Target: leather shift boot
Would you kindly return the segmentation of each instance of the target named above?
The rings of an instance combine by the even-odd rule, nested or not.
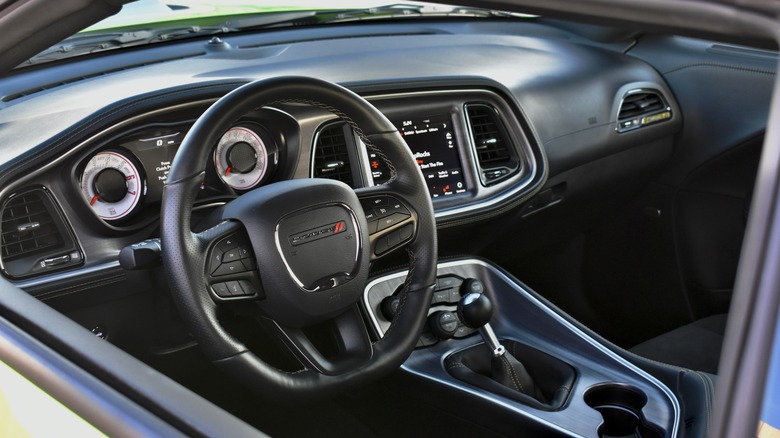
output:
[[[524,365],[507,351],[501,356],[497,357],[493,357],[491,363],[492,379],[503,385],[512,389],[530,396],[543,403],[548,402],[530,376]]]

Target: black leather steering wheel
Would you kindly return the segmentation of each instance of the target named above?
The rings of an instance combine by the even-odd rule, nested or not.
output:
[[[384,115],[355,93],[332,83],[306,77],[284,77],[248,83],[219,99],[196,122],[186,136],[174,160],[164,192],[161,225],[164,264],[174,299],[187,325],[207,356],[226,372],[261,393],[291,399],[330,395],[398,368],[414,348],[423,329],[434,288],[436,268],[436,232],[432,205],[421,173],[402,137]],[[323,179],[301,179],[272,183],[241,195],[225,207],[221,224],[200,233],[191,232],[191,210],[204,176],[208,158],[220,137],[241,117],[257,108],[282,103],[305,104],[328,110],[349,124],[370,150],[385,160],[392,177],[386,184],[354,190],[339,181]],[[400,293],[400,306],[389,330],[377,341],[371,339],[358,306],[367,280],[369,262],[404,244],[409,255],[409,274]],[[258,313],[296,357],[304,369],[294,372],[281,371],[263,361],[225,328],[217,317],[221,306],[247,309]],[[243,239],[247,240],[242,261],[245,271],[234,276],[213,278],[211,259],[236,255],[225,248]],[[379,231],[366,218],[366,211],[371,212],[371,204],[389,204],[404,211],[404,220]],[[325,354],[306,335],[306,327],[328,323],[337,348]],[[226,284],[237,289],[232,292],[223,290]]]

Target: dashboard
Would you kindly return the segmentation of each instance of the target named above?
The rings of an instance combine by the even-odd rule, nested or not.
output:
[[[462,218],[499,204],[507,198],[527,195],[537,188],[543,175],[539,164],[543,159],[538,143],[521,129],[515,112],[499,94],[485,89],[459,89],[443,91],[425,91],[367,96],[392,121],[406,141],[424,177],[439,220]],[[297,104],[278,104],[272,107],[262,107],[236,121],[213,147],[196,202],[200,230],[212,225],[210,213],[241,194],[266,184],[297,177],[317,177],[337,179],[355,188],[379,185],[388,181],[390,174],[384,161],[369,151],[345,121],[324,110]],[[87,143],[69,158],[46,170],[47,174],[71,172],[65,184],[57,183],[57,190],[46,189],[47,195],[41,195],[49,210],[58,212],[64,203],[82,216],[89,216],[98,231],[119,237],[154,228],[158,220],[165,182],[179,146],[198,116],[213,100],[157,109],[150,114],[141,115],[114,132]],[[59,270],[83,263],[85,258],[74,238],[66,248],[55,253],[40,250],[4,258],[4,271],[9,277],[22,278]],[[385,227],[396,224],[392,211],[382,207],[366,212],[373,227],[373,217]],[[17,227],[39,222],[26,216],[16,220]],[[56,224],[59,228],[70,229],[71,225],[65,222]],[[19,196],[11,196],[7,202],[12,205]]]
[[[385,36],[353,34],[353,26],[333,27],[297,43],[285,42],[285,31],[264,35],[268,43],[258,47],[250,34],[228,37],[223,41],[187,42],[140,53],[109,54],[113,61],[129,68],[93,78],[87,72],[100,66],[93,60],[48,69],[46,78],[27,77],[22,91],[16,76],[1,82],[0,142],[16,145],[0,151],[8,165],[2,175],[3,255],[0,259],[3,274],[30,291],[56,289],[86,273],[118,270],[118,253],[125,247],[158,237],[163,188],[180,143],[201,114],[218,98],[252,79],[305,73],[336,81],[359,93],[385,114],[403,136],[425,179],[440,230],[475,224],[510,211],[526,217],[591,189],[592,177],[579,182],[571,170],[615,154],[632,155],[639,167],[661,162],[670,155],[673,134],[680,128],[679,109],[663,81],[649,65],[612,52],[571,42],[567,32],[535,37],[539,29],[530,23],[521,24],[497,40],[488,22],[466,29],[455,23],[438,23],[423,36],[415,25],[372,28]],[[235,122],[213,147],[194,209],[193,228],[201,230],[213,225],[224,205],[247,191],[286,179],[316,177],[338,179],[355,188],[384,184],[390,175],[384,163],[365,147],[349,126],[328,110],[295,102],[262,103]],[[379,37],[388,45],[381,56],[365,47]],[[393,214],[382,209],[367,211],[381,219]],[[55,79],[67,85],[49,90],[46,83]],[[588,74],[597,70],[612,72],[605,79]],[[399,59],[416,60],[408,69],[399,66]],[[29,211],[34,203],[42,214],[20,214],[16,211]],[[146,57],[147,66],[134,69],[140,55]],[[651,159],[638,151],[652,147]],[[83,80],[71,79],[77,67]]]

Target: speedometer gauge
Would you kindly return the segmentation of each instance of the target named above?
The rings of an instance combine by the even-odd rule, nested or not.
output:
[[[222,180],[233,189],[240,190],[248,190],[258,185],[267,174],[269,155],[266,145],[257,133],[250,129],[241,126],[232,128],[225,133],[219,141],[216,147],[214,160],[217,172]]]
[[[105,151],[97,154],[89,160],[83,172],[80,183],[80,188],[83,196],[99,217],[106,220],[116,220],[126,217],[137,207],[143,191],[143,181],[137,168],[128,157],[117,151]]]

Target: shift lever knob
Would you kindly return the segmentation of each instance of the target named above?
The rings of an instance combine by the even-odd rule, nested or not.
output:
[[[485,294],[481,293],[471,292],[462,297],[459,301],[457,307],[458,316],[465,326],[475,329],[479,329],[488,324],[492,317],[493,313],[493,306],[491,301]]]
[[[490,349],[494,357],[500,357],[504,355],[506,350],[499,342],[489,323],[493,315],[493,306],[491,300],[484,293],[484,286],[479,280],[473,279],[468,279],[464,283],[462,292],[466,294],[459,300],[457,307],[457,311],[459,318],[465,326],[475,329],[479,329],[481,335],[486,344]]]

